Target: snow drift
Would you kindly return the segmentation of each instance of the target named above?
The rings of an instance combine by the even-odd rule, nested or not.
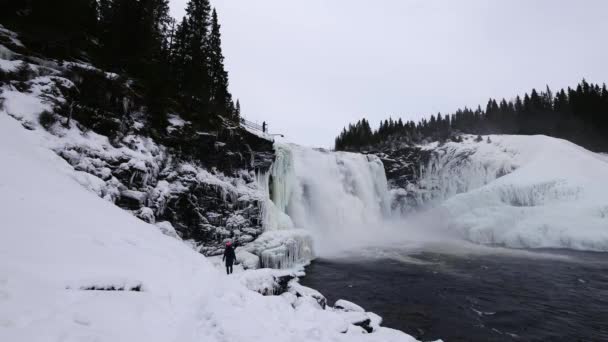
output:
[[[519,248],[565,248],[598,251],[608,251],[608,163],[605,156],[591,152],[564,140],[543,136],[509,136],[491,135],[478,142],[470,135],[461,143],[450,142],[442,146],[431,145],[423,148],[434,149],[434,158],[424,167],[420,183],[428,189],[434,189],[433,200],[442,213],[443,225],[465,239],[478,243],[502,245]]]
[[[0,341],[11,341],[201,341],[414,341],[411,337],[395,330],[380,327],[368,335],[339,310],[330,309],[324,310],[307,297],[285,296],[263,296],[247,289],[236,278],[228,277],[216,270],[207,259],[176,239],[162,234],[158,228],[140,220],[87,190],[79,184],[75,171],[67,162],[45,147],[48,143],[40,130],[26,131],[18,121],[0,112],[0,209],[2,220],[0,232]]]

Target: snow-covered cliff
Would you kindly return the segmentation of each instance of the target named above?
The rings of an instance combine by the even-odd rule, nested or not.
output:
[[[450,142],[440,145],[436,143],[408,149],[411,153],[419,157],[419,164],[409,181],[393,191],[396,206],[403,212],[410,212],[413,207],[431,208],[433,214],[440,213],[442,220],[441,226],[451,232],[470,241],[486,244],[496,244],[520,248],[548,247],[603,251],[608,251],[608,163],[605,156],[591,152],[564,140],[543,136],[523,136],[491,135],[480,138],[465,135],[463,142]],[[394,169],[400,167],[389,163]]]
[[[157,224],[162,231],[189,241],[194,248],[207,255],[220,253],[223,240],[230,238],[244,245],[262,233],[262,204],[267,193],[257,183],[257,174],[265,172],[270,168],[274,158],[272,142],[226,121],[221,129],[212,132],[198,131],[177,113],[170,114],[165,132],[152,132],[136,92],[129,88],[132,81],[111,73],[106,73],[88,64],[32,57],[14,33],[2,29],[0,38],[0,112],[17,120],[28,129],[37,131],[44,136],[48,146],[78,171],[75,175],[81,184],[101,197],[129,211],[146,222]],[[90,95],[98,94],[104,101],[121,103],[100,120],[95,113],[104,111],[98,103],[82,103],[68,96],[79,88],[81,93],[86,89],[102,88]],[[72,114],[79,108],[81,115]]]

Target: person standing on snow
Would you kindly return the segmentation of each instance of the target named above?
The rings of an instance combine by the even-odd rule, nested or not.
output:
[[[227,274],[232,274],[233,270],[233,264],[236,260],[235,250],[236,246],[233,247],[232,243],[229,240],[226,244],[226,247],[223,256],[222,260],[225,261],[226,269]]]

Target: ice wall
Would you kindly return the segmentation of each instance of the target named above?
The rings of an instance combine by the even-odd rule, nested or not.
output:
[[[420,165],[420,176],[415,185],[411,186],[408,190],[410,194],[415,200],[413,205],[418,208],[433,206],[461,193],[465,193],[483,186],[515,170],[522,162],[520,152],[508,145],[500,145],[484,140],[477,142],[473,136],[464,136],[465,140],[460,143],[450,142],[440,146],[433,144],[421,147],[431,152],[428,162]],[[410,212],[413,208],[403,208],[402,212]],[[400,204],[411,206],[412,202]]]
[[[564,140],[541,136],[489,136],[479,143],[471,138],[461,143],[449,143],[443,148],[447,151],[455,151],[451,158],[437,157],[437,163],[446,165],[430,169],[425,179],[436,182],[438,203],[437,209],[443,212],[447,230],[456,234],[461,238],[481,244],[495,244],[518,248],[563,248],[600,251],[608,251],[608,194],[608,164],[603,157]],[[461,164],[451,165],[459,156],[463,156]]]

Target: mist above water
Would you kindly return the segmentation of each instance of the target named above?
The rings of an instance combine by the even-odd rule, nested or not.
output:
[[[267,179],[271,202],[266,211],[266,230],[276,230],[298,228],[308,230],[313,237],[315,253],[319,256],[328,257],[365,249],[370,247],[417,246],[427,243],[437,243],[451,238],[445,231],[441,232],[441,216],[436,214],[413,216],[407,220],[391,210],[392,195],[389,190],[387,180],[381,160],[377,156],[343,152],[331,152],[292,145],[276,145],[277,158]]]
[[[404,217],[397,211],[391,209],[392,196],[381,160],[377,156],[307,148],[294,145],[277,145],[275,147],[277,157],[270,172],[263,181],[269,188],[269,200],[266,208],[265,221],[266,231],[296,229],[302,229],[309,232],[313,239],[315,255],[323,258],[356,257],[368,258],[385,257],[387,252],[397,259],[409,260],[404,255],[417,253],[421,251],[431,251],[450,254],[493,254],[532,257],[540,257],[542,253],[479,245],[463,240],[462,236],[448,228],[449,217],[439,209],[429,210]]]

